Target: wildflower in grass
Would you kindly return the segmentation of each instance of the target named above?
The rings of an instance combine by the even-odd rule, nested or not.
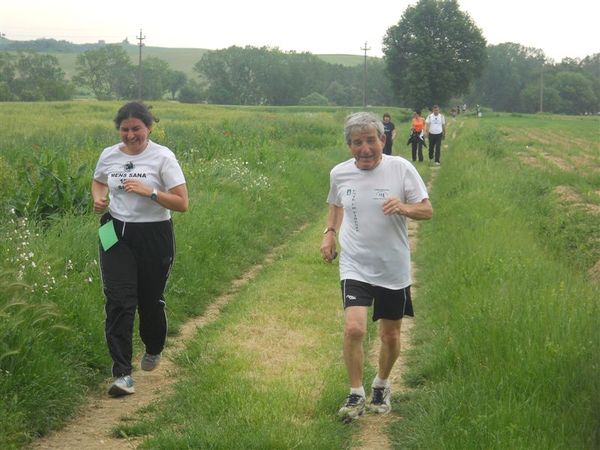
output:
[[[242,160],[238,158],[223,158],[208,161],[200,167],[199,172],[203,175],[220,179],[223,183],[235,184],[241,187],[243,191],[250,192],[262,191],[271,188],[270,179],[265,174],[257,174],[252,170],[250,162]],[[263,162],[257,162],[256,166],[264,166]]]
[[[16,269],[15,277],[18,282],[31,283],[31,292],[35,293],[39,291],[44,294],[48,294],[56,285],[56,279],[53,275],[52,267],[49,263],[36,260],[36,254],[31,248],[31,239],[33,234],[29,223],[27,217],[17,217],[14,209],[10,209],[12,216],[9,221],[10,227],[4,231],[10,235],[4,240],[14,244],[12,247],[8,247],[6,256],[4,259],[7,263]],[[40,288],[38,283],[34,280],[44,280],[44,284]]]

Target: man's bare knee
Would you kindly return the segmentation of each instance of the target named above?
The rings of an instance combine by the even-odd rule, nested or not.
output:
[[[383,344],[390,345],[394,345],[400,342],[400,330],[389,330],[380,332],[380,339]]]
[[[361,324],[357,323],[348,323],[345,327],[345,337],[346,337],[352,340],[362,340],[367,332]]]

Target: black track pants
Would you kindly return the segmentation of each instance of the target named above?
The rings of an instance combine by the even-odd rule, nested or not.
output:
[[[412,161],[417,161],[417,155],[418,157],[418,161],[422,162],[423,160],[423,140],[419,139],[418,136],[417,136],[412,139],[411,145],[412,149]]]
[[[429,133],[429,160],[433,159],[437,162],[440,162],[440,158],[442,139],[443,133],[437,134],[433,134]]]
[[[106,298],[105,310],[106,314],[105,333],[109,351],[113,361],[112,373],[114,377],[120,377],[131,373],[133,327],[136,309],[139,315],[139,333],[148,353],[155,354],[162,352],[165,344],[167,332],[166,305],[163,294],[173,262],[175,249],[172,221],[140,223],[124,222],[113,219],[119,242],[105,252],[100,246],[100,264],[104,291]],[[106,213],[101,220],[102,225],[113,217]]]

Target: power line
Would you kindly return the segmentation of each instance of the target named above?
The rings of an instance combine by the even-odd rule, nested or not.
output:
[[[142,41],[147,37],[143,36],[142,35],[142,29],[140,29],[140,34],[135,38],[140,42],[138,43],[139,49],[139,54],[138,77],[138,98],[141,102],[142,98],[142,48],[144,45]]]
[[[364,51],[364,64],[363,85],[363,107],[366,108],[367,104],[367,93],[366,95],[367,89],[367,51],[372,49],[369,47],[367,47],[367,42],[365,41],[364,47],[360,47],[362,48],[360,49]]]

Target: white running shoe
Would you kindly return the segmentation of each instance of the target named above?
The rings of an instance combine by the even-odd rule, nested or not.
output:
[[[108,394],[115,397],[132,394],[135,392],[134,383],[134,379],[129,375],[124,376],[116,378],[113,383],[108,390]]]
[[[338,416],[345,422],[349,422],[359,417],[364,413],[365,405],[365,399],[363,396],[356,394],[349,394],[347,397],[345,402],[338,412]]]

